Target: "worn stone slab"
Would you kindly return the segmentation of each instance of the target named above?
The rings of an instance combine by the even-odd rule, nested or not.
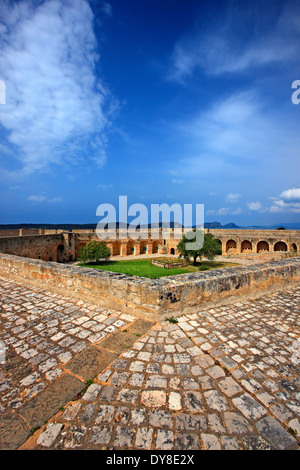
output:
[[[261,434],[275,449],[280,450],[286,450],[297,446],[297,442],[295,438],[290,434],[271,416],[267,416],[259,421],[256,425],[257,428]]]
[[[29,427],[27,427],[22,419],[12,414],[7,414],[0,417],[0,450],[14,450],[24,443],[24,442],[30,435],[30,431]]]
[[[107,338],[104,339],[100,344],[102,348],[105,348],[115,352],[119,354],[120,354],[124,351],[132,346],[137,340],[138,339],[135,333],[133,333],[127,330],[122,330],[124,331],[117,331]]]
[[[37,395],[26,403],[19,411],[20,415],[26,420],[31,428],[39,427],[52,417],[59,409],[75,397],[86,386],[80,380],[68,374],[58,379]]]
[[[110,364],[118,357],[118,354],[105,349],[99,348],[93,346],[83,350],[75,357],[68,362],[65,366],[65,368],[78,377],[79,377],[84,381],[90,380],[99,374]]]
[[[103,340],[99,345],[103,348],[105,348],[120,354],[133,345],[138,339],[138,337],[143,335],[149,331],[149,329],[156,323],[140,318],[134,322],[130,326],[123,330],[119,330]]]

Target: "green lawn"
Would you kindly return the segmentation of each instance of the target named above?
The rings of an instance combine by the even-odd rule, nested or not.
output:
[[[237,264],[225,262],[203,261],[195,266],[192,263],[185,267],[174,268],[168,269],[156,266],[151,264],[151,258],[146,259],[113,261],[108,261],[97,264],[92,263],[88,264],[79,263],[79,266],[86,267],[131,275],[150,278],[158,278],[166,276],[196,272],[200,272],[205,270],[235,266]]]

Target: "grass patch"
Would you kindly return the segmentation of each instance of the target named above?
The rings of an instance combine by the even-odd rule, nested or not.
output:
[[[84,264],[82,262],[79,266],[114,272],[141,277],[156,278],[196,272],[200,272],[205,270],[222,268],[234,266],[238,264],[233,263],[210,261],[204,261],[200,262],[195,265],[191,262],[187,266],[181,267],[176,267],[168,269],[164,269],[163,267],[152,265],[150,257],[146,259],[113,261],[104,261],[98,264],[94,263]]]

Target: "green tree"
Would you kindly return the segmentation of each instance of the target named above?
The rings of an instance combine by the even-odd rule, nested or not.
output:
[[[106,260],[111,256],[111,252],[110,248],[106,246],[106,245],[103,241],[99,242],[95,241],[90,241],[92,242],[88,242],[85,246],[81,248],[80,253],[80,261],[86,262],[87,261],[91,261],[98,262],[102,259]]]
[[[222,254],[222,252],[219,241],[211,234],[204,234],[204,242],[202,247],[196,250],[189,250],[186,248],[187,244],[193,242],[193,239],[189,238],[185,235],[178,244],[177,248],[179,252],[179,257],[182,257],[188,260],[188,259],[192,258],[195,266],[197,258],[201,258],[205,257],[209,259],[209,260],[213,260],[216,255]],[[193,230],[195,233],[194,241],[196,236],[196,230]]]

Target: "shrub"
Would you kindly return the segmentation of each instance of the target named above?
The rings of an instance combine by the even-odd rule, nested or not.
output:
[[[106,260],[110,257],[111,253],[110,247],[109,249],[104,242],[90,241],[92,242],[88,242],[85,246],[81,248],[80,253],[80,261],[86,262],[87,261],[91,261],[98,262],[102,259]]]

